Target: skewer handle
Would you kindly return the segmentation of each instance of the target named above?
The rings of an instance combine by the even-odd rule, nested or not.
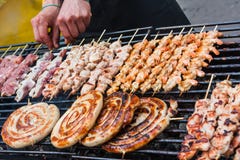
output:
[[[182,120],[186,118],[184,117],[177,117],[175,118],[169,118],[170,121],[177,120]]]

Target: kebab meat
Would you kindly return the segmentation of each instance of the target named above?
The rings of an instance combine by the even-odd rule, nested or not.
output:
[[[27,74],[30,70],[31,65],[33,65],[38,58],[38,56],[34,54],[28,54],[25,58],[11,73],[6,81],[2,86],[1,91],[1,96],[11,96],[15,93],[18,88],[20,82],[25,78]]]

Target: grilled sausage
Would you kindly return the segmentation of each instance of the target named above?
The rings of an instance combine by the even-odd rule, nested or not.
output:
[[[105,102],[104,108],[100,115],[94,128],[92,128],[88,134],[81,142],[83,145],[91,147],[94,146],[102,144],[106,142],[115,136],[122,128],[124,126],[130,123],[133,117],[135,109],[139,104],[139,99],[136,95],[132,95],[125,93],[119,92],[115,92],[108,97]]]
[[[167,107],[166,103],[161,100],[157,98],[141,98],[140,101],[140,105],[136,111],[133,122],[128,126],[126,127],[126,131],[107,143],[102,146],[103,149],[109,152],[118,153],[124,153],[133,151],[140,148],[148,143],[167,127],[169,123],[169,116],[167,116]]]
[[[51,141],[54,146],[58,148],[64,148],[69,147],[75,144],[84,137],[93,126],[102,108],[103,104],[103,97],[101,93],[97,91],[93,90],[81,96],[72,104],[71,108],[68,109],[59,120],[53,129],[51,136]]]
[[[37,143],[49,134],[59,118],[60,114],[59,109],[54,105],[49,105],[46,103],[36,103],[38,104],[24,106],[18,109],[11,114],[6,121],[3,126],[1,134],[4,142],[13,148],[22,148]]]

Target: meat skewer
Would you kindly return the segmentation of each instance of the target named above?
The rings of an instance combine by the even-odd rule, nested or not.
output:
[[[133,49],[131,50],[130,54],[125,63],[121,68],[120,71],[121,72],[117,74],[114,81],[110,84],[111,88],[109,90],[108,88],[107,94],[109,95],[119,90],[119,88],[121,84],[125,80],[123,80],[127,75],[127,74],[131,68],[134,64],[133,64],[139,57],[140,50],[144,48],[144,47],[147,43],[146,39],[145,41],[147,34],[142,41],[137,43],[133,45]],[[131,38],[129,42],[128,43],[129,46],[131,42],[137,33],[139,29],[137,29],[134,34]]]
[[[29,71],[30,71],[30,67],[38,58],[38,56],[33,54],[28,54],[26,58],[19,64],[17,68],[14,69],[10,75],[7,80],[3,85],[1,89],[1,96],[12,96],[16,91],[21,80],[23,80],[26,76]]]
[[[179,34],[179,35],[173,37],[170,44],[169,45],[169,50],[168,50],[161,55],[161,60],[159,65],[162,67],[161,71],[157,76],[155,79],[155,81],[152,85],[151,88],[153,89],[154,93],[158,92],[162,87],[164,81],[163,80],[164,77],[162,76],[165,74],[169,74],[167,73],[169,69],[168,70],[167,66],[172,67],[173,64],[170,63],[171,58],[174,54],[175,49],[181,44],[181,40],[183,36],[182,33],[184,29],[184,27]]]
[[[66,53],[66,50],[62,50],[57,57],[55,57],[47,67],[47,68],[39,77],[34,88],[32,88],[29,94],[32,98],[36,98],[40,96],[41,96],[42,90],[43,90],[46,83],[48,83],[48,82],[51,78],[56,70],[62,62],[62,60]]]
[[[125,61],[129,56],[129,54],[132,48],[130,45],[126,45],[115,49],[116,54],[115,58],[111,61],[109,62],[109,66],[105,69],[104,70],[102,74],[100,76],[98,80],[98,84],[97,85],[96,90],[101,91],[99,92],[104,93],[108,85],[110,85],[112,83],[112,79],[118,72],[120,68],[124,63]]]
[[[27,75],[25,80],[21,81],[19,86],[16,92],[16,96],[15,99],[17,102],[21,101],[24,97],[28,95],[32,88],[35,87],[36,83],[36,82],[39,77],[47,68],[47,67],[50,63],[53,57],[53,54],[50,52],[48,52],[44,54],[43,57],[38,60],[36,64],[32,69],[31,67],[31,72]]]
[[[222,44],[222,41],[217,38],[218,37],[222,35],[220,32],[216,31],[216,27],[214,30],[215,31],[210,31],[206,33],[203,33],[202,32],[200,37],[202,38],[201,42],[201,46],[199,47],[198,48],[195,55],[197,55],[191,59],[190,63],[187,67],[185,73],[183,74],[183,78],[184,80],[179,83],[178,88],[180,91],[182,93],[190,89],[191,87],[192,86],[197,85],[197,81],[195,80],[197,76],[204,76],[204,74],[201,70],[203,66],[207,66],[206,62],[203,61],[208,60],[209,62],[212,60],[212,56],[209,54],[211,50],[212,51],[217,55],[219,55],[219,52],[213,46],[214,43],[218,43],[216,44],[220,45]]]
[[[235,106],[239,106],[239,102],[235,102],[231,103],[230,99],[234,100],[237,98],[228,98],[234,96],[230,93],[235,93],[231,87],[231,81],[226,80],[217,84],[216,88],[213,90],[212,94],[211,99],[208,105],[206,105],[205,109],[201,109],[201,111],[196,109],[194,113],[199,114],[201,116],[191,120],[191,117],[194,117],[194,114],[189,118],[187,126],[188,134],[185,138],[184,142],[182,144],[182,149],[178,156],[179,159],[190,159],[196,154],[197,150],[204,151],[198,159],[218,159],[221,155],[225,153],[229,147],[234,132],[236,131],[239,120],[236,118],[240,116],[239,111],[240,113],[239,107],[236,108]],[[197,105],[198,100],[195,104]]]
[[[3,60],[4,56],[8,53],[7,52],[13,47],[10,45],[1,56],[0,59],[0,69],[2,67],[1,64]]]
[[[140,89],[143,95],[148,89],[150,89],[152,85],[155,81],[155,76],[159,74],[162,68],[162,64],[159,64],[163,53],[164,53],[168,50],[169,50],[168,46],[171,41],[171,40],[173,36],[171,31],[168,36],[163,37],[160,41],[158,45],[155,49],[153,53],[147,60],[147,65],[151,67],[152,69],[151,73],[147,79],[140,85]]]
[[[211,147],[209,151],[209,157],[213,159],[219,159],[221,155],[225,154],[228,150],[235,131],[237,131],[237,126],[239,125],[240,115],[240,107],[239,109],[240,103],[240,85],[238,85],[232,90],[236,90],[234,91],[230,91],[230,93],[235,93],[231,96],[234,96],[234,100],[233,102],[229,102],[224,108],[224,110],[222,110],[222,114],[218,116],[218,126],[211,141],[212,146]]]
[[[96,85],[96,83],[99,77],[102,72],[103,69],[108,66],[108,63],[112,60],[114,55],[113,54],[113,50],[108,48],[109,43],[105,43],[108,45],[104,46],[101,50],[95,52],[95,54],[100,54],[99,58],[95,61],[95,60],[89,63],[93,63],[97,64],[95,69],[91,71],[90,76],[87,82],[83,85],[80,94],[81,92],[81,95],[88,92],[89,91],[94,89]]]
[[[91,56],[86,60],[85,61],[86,64],[82,71],[75,77],[74,78],[74,85],[72,87],[72,92],[71,90],[70,95],[72,95],[76,93],[82,86],[90,77],[91,73],[91,71],[93,71],[97,65],[98,62],[100,62],[104,53],[103,51],[106,51],[109,44],[110,43],[102,42],[98,43],[100,44],[95,43],[93,49],[93,54],[94,52],[96,56],[95,57]],[[90,50],[89,54],[89,56],[91,52]],[[97,75],[98,78],[99,75]],[[100,73],[96,73],[98,74]]]
[[[146,39],[148,35],[148,32],[145,36],[143,41],[146,40],[147,42],[148,43],[144,46],[141,45],[141,50],[139,47],[139,51],[137,56],[131,60],[132,65],[129,65],[130,68],[131,66],[131,72],[129,67],[129,70],[126,75],[125,78],[123,78],[121,82],[122,82],[121,86],[120,86],[123,91],[125,92],[130,89],[132,83],[135,79],[136,76],[141,68],[143,67],[144,63],[149,56],[152,52],[152,48],[154,48],[156,43],[155,39],[154,41],[153,39],[152,43],[149,43],[148,39],[147,41]],[[131,57],[131,53],[129,58],[130,59]]]
[[[3,60],[1,64],[3,66],[0,71],[0,92],[1,90],[3,85],[7,79],[11,74],[13,70],[18,67],[21,62],[22,62],[23,58],[21,55],[17,56],[13,55],[8,55],[10,56],[6,56]]]
[[[151,66],[149,65],[144,65],[139,71],[137,75],[136,76],[135,81],[132,83],[131,88],[131,93],[133,93],[137,91],[141,83],[145,81],[145,80],[149,75],[151,71]],[[158,36],[158,34],[156,34],[155,38],[151,41],[149,43],[145,49],[146,51],[146,48],[149,48],[150,52],[153,52],[146,58],[142,57],[143,61],[139,63],[147,63],[147,61],[154,53],[157,43],[159,43],[160,40],[156,40]]]

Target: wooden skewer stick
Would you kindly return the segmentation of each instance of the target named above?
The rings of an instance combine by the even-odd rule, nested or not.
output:
[[[109,43],[111,39],[111,37],[109,37],[107,41],[107,43]]]
[[[170,121],[172,121],[175,120],[173,121],[178,120],[182,120],[186,118],[184,117],[177,117],[173,118],[169,118]]]
[[[81,42],[80,41],[79,46],[81,46],[85,40],[85,38],[83,38]]]
[[[117,42],[118,41],[120,41],[123,35],[121,34],[118,38]]]
[[[229,80],[230,79],[230,75],[228,75],[226,79],[227,80]]]
[[[212,74],[210,79],[208,87],[205,95],[204,99],[207,99],[208,95],[212,82],[213,78],[214,78],[214,74]]]
[[[68,43],[66,47],[66,49],[70,49],[71,47],[70,48],[71,43]]]
[[[94,37],[90,43],[92,46],[95,41]]]
[[[3,58],[5,56],[12,46],[13,45],[10,45],[1,56],[0,58]]]
[[[193,28],[192,26],[187,34],[188,34],[188,35],[192,32]]]
[[[200,32],[201,34],[204,30],[205,29],[205,25],[204,25],[201,30]]]
[[[18,47],[13,54],[14,55],[19,51],[20,47]]]
[[[216,25],[213,31],[216,31],[218,27],[218,25]]]
[[[159,34],[159,31],[158,31],[154,38],[154,40],[156,40]]]
[[[106,31],[106,29],[104,29],[102,33],[99,38],[98,37],[97,43],[99,43],[102,37]]]
[[[179,34],[180,36],[182,34],[185,29],[185,27],[183,27]]]
[[[42,45],[41,43],[36,49],[33,54],[36,54],[38,50],[39,50]]]
[[[137,28],[135,32],[131,38],[128,43],[129,46],[135,36],[139,30],[139,28]]]
[[[26,48],[27,48],[28,44],[26,44],[22,50],[19,55],[22,55]]]

